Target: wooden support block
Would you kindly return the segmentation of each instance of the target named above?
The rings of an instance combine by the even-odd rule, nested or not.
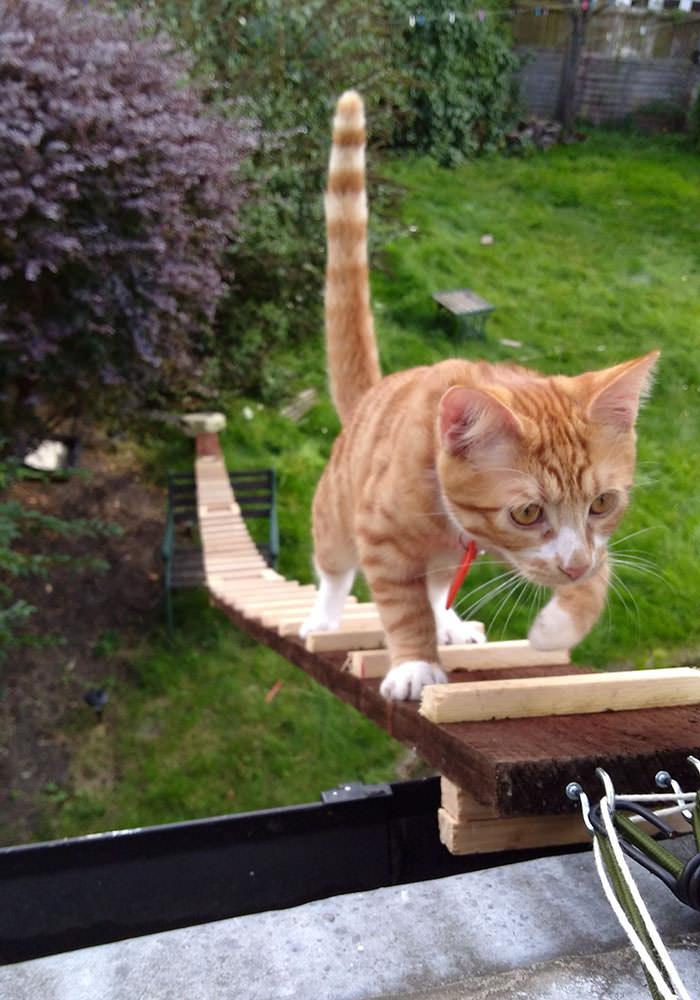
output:
[[[444,807],[438,810],[438,820],[441,841],[451,853],[456,855],[497,852],[511,850],[555,846],[589,841],[589,835],[580,813],[563,815],[508,818],[489,818],[458,821]]]
[[[443,775],[441,779],[441,806],[458,822],[470,820],[495,819],[499,814],[494,807],[481,804],[471,794],[448,779]]]
[[[700,671],[692,668],[671,668],[655,670],[562,675],[494,681],[468,682],[427,686],[423,689],[420,713],[434,723],[460,722],[540,716],[582,714],[611,711],[700,704]]]
[[[438,647],[439,662],[446,671],[461,669],[466,670],[490,670],[567,665],[571,662],[568,650],[545,651],[536,651],[527,640],[510,640],[512,641],[478,643],[459,645],[445,645]],[[356,676],[367,678],[383,677],[389,671],[390,663],[388,651],[380,649],[365,652],[361,651],[353,652],[350,659],[350,670]]]
[[[378,627],[369,619],[366,623],[361,621],[353,622],[351,628],[314,632],[310,633],[306,639],[306,649],[311,652],[345,651],[361,649],[371,649],[383,646],[385,642],[385,634],[383,628]]]

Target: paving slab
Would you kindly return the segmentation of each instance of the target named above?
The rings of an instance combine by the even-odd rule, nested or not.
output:
[[[427,1000],[520,1000],[643,1000],[647,995],[643,974],[601,891],[590,852],[547,858],[432,881],[334,897],[286,910],[265,912],[47,957],[0,969],[0,1000],[286,1000],[363,1000],[400,997]],[[691,996],[700,997],[700,914],[680,904],[656,879],[635,868],[640,888],[667,943],[671,945]]]

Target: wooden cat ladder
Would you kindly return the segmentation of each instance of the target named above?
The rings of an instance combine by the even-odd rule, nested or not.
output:
[[[206,580],[212,601],[232,622],[291,661],[402,742],[410,746],[443,775],[439,827],[443,841],[452,853],[472,853],[563,844],[587,839],[587,833],[563,791],[572,778],[595,790],[595,767],[604,767],[617,783],[630,787],[649,787],[662,765],[688,784],[694,779],[686,758],[700,749],[700,671],[689,669],[596,673],[570,664],[567,652],[541,653],[521,641],[440,648],[441,665],[450,672],[450,684],[426,687],[421,702],[388,702],[379,695],[379,682],[389,665],[376,606],[349,598],[339,630],[298,638],[298,629],[314,603],[315,587],[287,579],[267,566],[249,535],[234,497],[216,433],[201,433],[196,438],[195,480]]]

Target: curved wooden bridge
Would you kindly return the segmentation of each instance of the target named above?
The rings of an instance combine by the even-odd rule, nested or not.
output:
[[[587,834],[564,794],[565,785],[574,778],[595,795],[595,767],[604,766],[619,787],[652,788],[656,772],[663,768],[690,785],[694,777],[686,758],[700,749],[700,671],[689,669],[598,673],[570,664],[567,652],[537,653],[525,642],[441,648],[441,660],[450,673],[450,684],[426,687],[422,702],[388,702],[379,695],[380,678],[389,666],[376,606],[350,598],[339,630],[298,639],[298,629],[313,604],[315,587],[287,579],[268,567],[258,552],[237,507],[216,433],[197,435],[195,469],[199,523],[207,584],[211,599],[234,624],[279,653],[411,748],[443,775],[443,802],[439,817],[442,840],[455,854],[553,845],[586,839]]]

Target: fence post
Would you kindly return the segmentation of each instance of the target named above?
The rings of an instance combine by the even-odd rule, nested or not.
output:
[[[568,12],[571,25],[571,31],[563,60],[556,114],[556,119],[562,124],[564,135],[572,134],[574,128],[577,108],[576,99],[576,88],[582,51],[584,46],[590,8],[590,0],[574,0]]]

